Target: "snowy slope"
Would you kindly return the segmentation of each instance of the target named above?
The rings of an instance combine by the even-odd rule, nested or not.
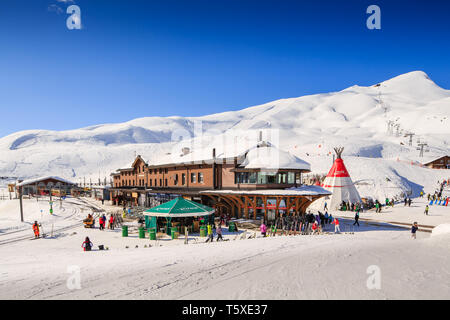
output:
[[[405,190],[417,191],[423,186],[434,185],[436,181],[450,175],[445,171],[438,172],[410,165],[411,160],[419,161],[416,146],[418,136],[430,144],[430,152],[426,154],[429,159],[450,152],[450,90],[441,89],[423,72],[418,71],[405,74],[369,87],[353,86],[342,91],[274,101],[242,110],[199,117],[148,117],[117,124],[105,124],[67,131],[29,130],[15,133],[0,139],[0,176],[28,178],[44,175],[57,175],[79,183],[84,176],[94,182],[120,167],[130,166],[135,154],[140,154],[151,163],[156,155],[163,155],[174,150],[173,136],[200,136],[195,124],[201,121],[201,132],[210,137],[201,141],[203,148],[212,149],[222,134],[241,137],[236,142],[241,143],[244,138],[262,129],[278,129],[279,137],[273,143],[281,149],[288,151],[311,164],[313,172],[326,173],[331,166],[331,151],[334,146],[345,146],[344,161],[354,181],[365,180],[364,184],[358,187],[364,195],[384,196],[386,192],[394,196]],[[400,137],[387,134],[387,120],[394,121],[399,127]],[[408,146],[408,138],[403,137],[403,132],[415,132],[413,147]],[[390,181],[388,186],[386,176]]]

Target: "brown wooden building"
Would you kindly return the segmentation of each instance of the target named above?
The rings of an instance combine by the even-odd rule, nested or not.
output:
[[[47,176],[18,182],[15,186],[17,189],[21,188],[23,195],[48,195],[51,191],[53,195],[66,195],[71,193],[72,189],[76,187],[75,183],[74,183],[62,178],[54,176]]]
[[[450,169],[450,156],[444,156],[439,158],[424,164],[426,167],[434,169]]]
[[[244,150],[217,154],[215,148],[210,150],[209,157],[207,150],[199,150],[192,152],[187,148],[183,148],[179,154],[162,157],[151,163],[145,162],[141,156],[137,156],[130,168],[118,169],[113,175],[113,187],[110,192],[113,205],[138,205],[146,207],[151,207],[177,196],[182,196],[215,207],[218,213],[228,213],[235,217],[256,218],[260,216],[276,218],[280,213],[295,214],[302,214],[311,202],[323,196],[329,195],[328,191],[319,187],[301,186],[301,173],[310,172],[310,164],[284,151],[280,150],[268,142],[262,141],[253,147]]]

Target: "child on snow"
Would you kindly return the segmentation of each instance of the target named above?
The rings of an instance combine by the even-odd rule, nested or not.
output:
[[[318,234],[319,232],[319,227],[317,221],[315,221],[312,226],[312,232],[313,230],[312,234],[315,235],[313,234]]]
[[[418,229],[418,226],[417,222],[414,222],[412,227],[411,230],[411,234],[413,239],[416,239],[416,233]]]
[[[263,222],[260,227],[260,230],[263,237],[266,237],[267,228],[265,224],[263,223],[265,222]]]
[[[85,251],[91,251],[91,249],[93,246],[92,242],[90,241],[89,237],[86,237],[84,242],[82,243],[82,247],[84,250]]]

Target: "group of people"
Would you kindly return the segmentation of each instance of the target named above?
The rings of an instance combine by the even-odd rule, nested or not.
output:
[[[103,215],[99,217],[99,228],[100,230],[104,230],[105,229],[106,221],[108,221],[108,229],[114,230],[115,224],[115,218],[113,214],[111,214],[108,220],[105,214],[103,214]]]
[[[404,202],[404,206],[406,206],[410,207],[412,202],[411,198],[409,198],[405,197]]]
[[[309,212],[303,216],[282,216],[271,222],[270,227],[268,227],[264,221],[260,226],[260,232],[263,237],[270,236],[275,236],[279,230],[282,235],[288,235],[293,233],[310,234],[319,234],[325,229],[326,225],[335,225],[335,233],[340,232],[339,221],[326,211],[324,215],[320,210],[315,216],[313,213]]]
[[[219,222],[216,227],[215,223],[209,223],[207,226],[207,238],[206,242],[210,242],[212,243],[214,239],[214,230],[217,236],[216,242],[217,241],[224,241],[223,236],[222,237],[223,231],[221,226],[221,222]]]
[[[107,221],[109,223],[108,224],[107,228],[113,230],[114,230],[116,224],[117,224],[115,216],[112,213],[108,219],[105,214],[102,214],[99,218],[99,230],[104,230],[106,226]],[[87,218],[82,221],[87,225],[88,225],[92,228],[96,227],[95,226],[95,219],[92,214],[88,214]]]
[[[342,201],[339,209],[341,211],[351,211],[360,212],[364,209],[362,204],[358,202],[357,203],[353,203]],[[327,204],[325,201],[324,210],[328,209],[327,208]]]

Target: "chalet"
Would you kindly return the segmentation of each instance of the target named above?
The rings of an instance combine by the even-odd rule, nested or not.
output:
[[[23,195],[48,195],[51,191],[55,196],[55,194],[62,195],[70,194],[72,189],[75,188],[75,183],[69,181],[59,177],[53,176],[45,176],[47,177],[42,177],[21,181],[14,185],[17,190],[21,189]]]
[[[443,156],[439,158],[424,164],[426,167],[434,169],[450,169],[450,156]]]
[[[228,213],[235,217],[257,218],[257,216],[274,217],[282,213],[295,214],[303,214],[311,202],[330,193],[320,187],[301,186],[302,173],[310,172],[310,164],[287,152],[280,150],[269,142],[261,141],[249,149],[235,145],[232,149],[226,147],[196,150],[192,151],[188,148],[183,148],[180,153],[163,155],[148,163],[140,156],[137,156],[130,168],[119,169],[112,174],[113,186],[110,191],[113,204],[118,205],[137,205],[147,207],[151,205],[178,196],[182,196],[215,207],[217,213]]]

